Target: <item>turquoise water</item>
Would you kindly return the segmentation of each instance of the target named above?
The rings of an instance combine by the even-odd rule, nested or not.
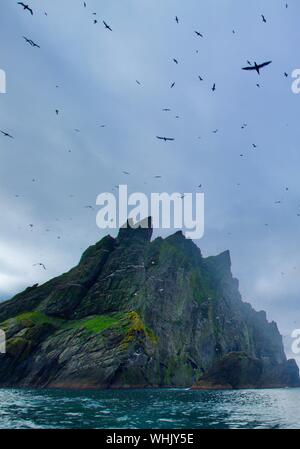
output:
[[[93,391],[53,390],[32,390],[2,389],[0,393],[0,428],[99,428],[116,429],[153,428],[157,429],[172,428],[180,429],[189,428],[300,428],[300,389],[251,390],[229,391],[196,391],[172,389],[159,390]]]

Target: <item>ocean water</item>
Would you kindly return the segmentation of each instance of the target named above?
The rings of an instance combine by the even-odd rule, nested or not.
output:
[[[154,429],[217,428],[221,429],[232,428],[300,428],[300,389],[249,390],[229,391],[195,391],[179,389],[146,390],[96,391],[8,389],[1,389],[0,394],[0,428],[91,428],[120,429]]]

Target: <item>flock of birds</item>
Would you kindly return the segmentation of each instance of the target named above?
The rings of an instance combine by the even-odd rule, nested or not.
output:
[[[259,76],[262,70],[270,66],[272,62],[271,60],[258,63],[255,60],[252,64],[248,59],[246,66],[241,68],[243,71],[250,72],[256,72]],[[34,48],[40,49],[42,47],[32,39],[26,36],[22,36],[26,44]],[[30,6],[30,5],[23,2],[17,2],[18,5],[23,8],[24,11],[32,16],[34,15],[34,11]],[[155,139],[166,143],[175,141],[175,137],[173,137],[162,135],[157,135]],[[114,28],[104,20],[101,20],[105,30],[112,33]],[[14,135],[4,130],[0,130],[0,132],[5,138],[14,139]],[[198,38],[205,39],[204,33],[196,29],[193,34]],[[99,23],[96,12],[92,12],[93,20],[93,24],[95,25]],[[216,82],[213,82],[211,88],[212,93],[216,92],[217,88]],[[46,270],[46,265],[40,262],[33,265],[41,267],[44,270]],[[267,23],[267,17],[262,13],[261,18],[263,23]],[[83,208],[94,210],[94,206],[87,205]],[[203,75],[197,75],[200,82],[204,81]],[[174,64],[178,65],[180,61],[176,58],[173,58]],[[176,25],[180,23],[179,17],[175,16]],[[170,108],[163,108],[162,112],[170,112]],[[243,123],[241,129],[247,129],[247,123]],[[130,176],[130,172],[124,170],[122,174]],[[279,205],[283,202],[280,200],[275,201],[275,205]],[[169,88],[173,89],[176,83],[173,81]],[[220,129],[213,129],[212,133],[217,134]],[[161,179],[162,175],[155,175],[154,179]],[[257,149],[258,145],[255,143],[252,144],[253,149]],[[60,112],[59,109],[55,109],[55,114],[58,116]],[[83,1],[83,8],[87,8],[87,2]],[[138,80],[135,81],[140,87],[143,84]],[[202,189],[204,185],[200,184],[196,187]],[[31,224],[29,226],[32,231],[35,225]],[[284,76],[288,78],[288,73],[284,71]],[[107,126],[104,124],[98,125],[103,128]],[[184,194],[180,194],[180,198],[184,199]],[[75,128],[76,133],[81,131],[77,128]],[[232,30],[232,34],[236,34],[236,30]],[[288,3],[286,3],[284,7],[288,8]],[[255,86],[260,87],[259,82]],[[36,179],[32,179],[32,183],[36,181]],[[296,215],[300,218],[300,212]],[[269,224],[265,222],[265,226],[269,226]],[[289,187],[286,187],[286,191],[288,191]],[[243,152],[240,157],[244,156]],[[47,12],[43,13],[47,16]],[[51,230],[47,229],[47,233]],[[19,194],[14,196],[19,197]],[[59,240],[62,237],[58,236]],[[175,117],[179,119],[179,116]],[[118,189],[118,186],[114,187]],[[285,276],[285,273],[281,274]]]
[[[261,63],[254,62],[252,65],[250,61],[247,60],[248,66],[242,68],[242,70],[249,71],[255,71],[260,75],[261,69],[271,64],[273,61],[269,61]],[[40,45],[35,42],[30,38],[22,36],[26,43],[33,47],[41,49]],[[33,17],[34,11],[29,5],[22,2],[17,3],[22,7],[24,11],[28,11]],[[166,142],[170,142],[175,141],[175,137],[159,136],[155,136],[158,140]],[[15,137],[6,131],[0,130],[3,136],[13,139]],[[113,31],[110,25],[104,20],[102,20],[105,29],[111,32]],[[197,37],[204,38],[204,34],[197,30],[193,31]],[[262,14],[261,16],[264,23],[268,23],[266,17]],[[214,93],[216,90],[216,83],[214,83],[211,89]],[[198,80],[203,81],[204,80],[203,76],[198,75]],[[173,58],[174,63],[178,65],[179,63],[178,59]],[[83,1],[83,7],[87,9],[87,2]],[[178,16],[175,16],[175,20],[177,24],[179,24],[179,20]],[[94,18],[92,23],[96,24],[98,23],[98,19]],[[288,78],[288,73],[284,71],[284,76]],[[141,81],[136,80],[137,85],[141,85]],[[173,88],[175,87],[175,82],[173,82],[170,87]],[[59,115],[59,111],[57,108],[55,111],[56,115]],[[162,111],[170,111],[170,109],[166,108]],[[98,14],[94,11],[92,14],[95,16]],[[79,129],[75,129],[76,133],[81,131]],[[258,148],[254,143],[252,148]],[[260,87],[260,83],[256,83],[257,87]],[[285,4],[286,8],[288,8],[288,3]],[[212,132],[217,133],[218,129]],[[45,13],[46,17],[48,15],[46,11]],[[235,30],[233,30],[233,34],[235,34]],[[239,156],[243,157],[243,153]],[[100,126],[105,127],[105,124]],[[176,118],[180,118],[177,115]]]

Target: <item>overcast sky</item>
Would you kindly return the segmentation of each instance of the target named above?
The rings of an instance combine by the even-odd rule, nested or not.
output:
[[[284,337],[300,326],[300,241],[299,128],[300,95],[291,93],[291,72],[300,66],[298,39],[299,31],[300,3],[294,0],[271,0],[155,0],[87,0],[85,9],[81,0],[28,0],[34,12],[33,17],[13,0],[0,0],[0,69],[7,71],[7,93],[0,96],[0,129],[14,135],[14,140],[0,134],[0,298],[4,300],[35,282],[43,282],[68,270],[77,263],[83,250],[107,234],[96,227],[96,211],[84,206],[95,205],[96,195],[113,189],[115,185],[128,184],[130,192],[196,192],[200,183],[205,194],[205,237],[197,242],[205,257],[230,248],[233,274],[240,280],[241,293],[257,310],[266,309],[269,320],[276,320]],[[273,60],[272,64],[262,70],[261,75],[241,70],[248,62]],[[157,140],[156,135],[175,137],[175,142],[165,143]],[[41,47],[31,47],[22,36],[31,39]],[[32,265],[42,261],[48,270]],[[103,19],[111,26],[112,32],[104,28]],[[286,349],[289,354],[290,341],[285,337]],[[203,34],[203,38],[196,36],[195,29]],[[216,92],[210,90],[216,82]]]

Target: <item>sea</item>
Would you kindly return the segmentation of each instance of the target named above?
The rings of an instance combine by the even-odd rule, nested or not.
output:
[[[21,389],[0,389],[0,428],[7,429],[168,429],[300,429],[300,389],[288,389],[251,390],[196,391],[181,389],[110,390],[84,391],[47,389],[43,390]]]

